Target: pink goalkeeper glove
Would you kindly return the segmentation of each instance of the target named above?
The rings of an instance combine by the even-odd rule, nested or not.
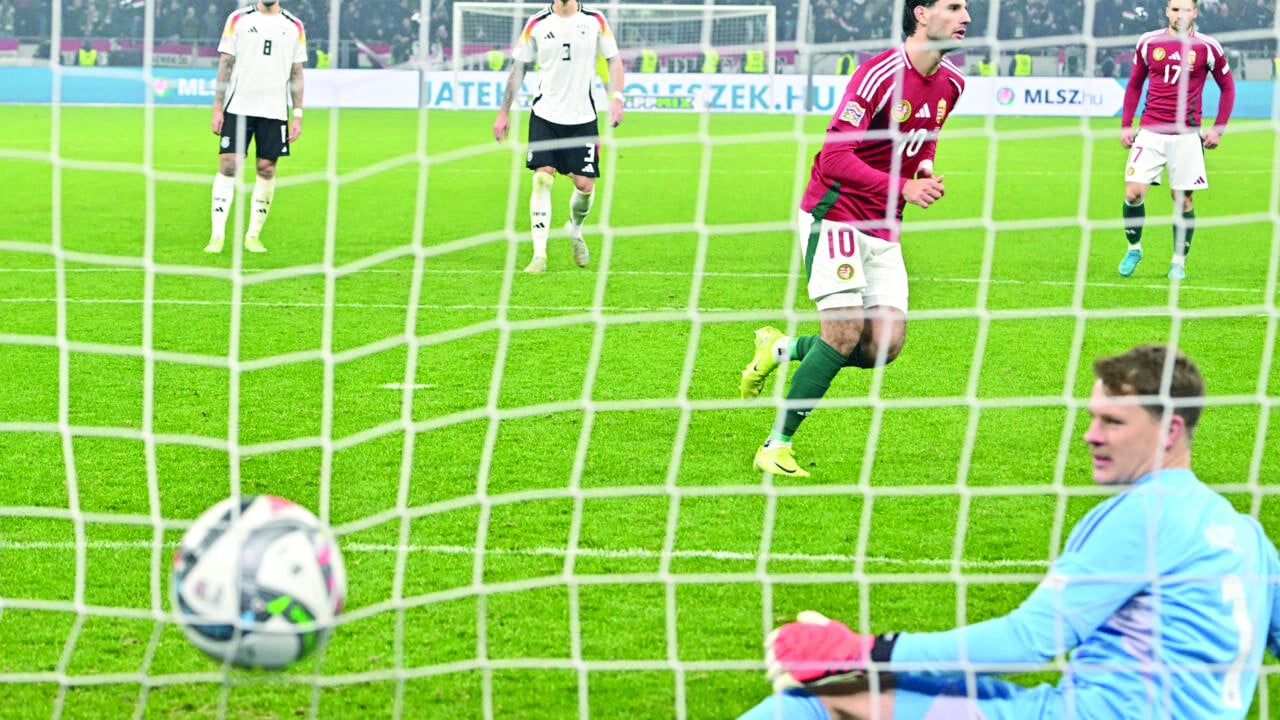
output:
[[[865,674],[870,662],[888,662],[894,639],[893,635],[878,636],[855,633],[846,625],[814,611],[803,611],[798,614],[796,622],[788,623],[774,630],[765,641],[766,653],[766,677],[773,685],[775,692],[801,686],[813,686],[857,679]]]

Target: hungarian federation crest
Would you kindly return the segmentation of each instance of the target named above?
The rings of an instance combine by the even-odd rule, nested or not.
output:
[[[911,103],[906,99],[902,99],[893,107],[892,116],[895,122],[901,123],[906,121],[910,117],[912,109]]]

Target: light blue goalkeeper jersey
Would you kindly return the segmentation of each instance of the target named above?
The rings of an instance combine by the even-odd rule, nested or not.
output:
[[[1237,512],[1225,499],[1199,481],[1190,470],[1163,470],[1148,474],[1125,491],[1096,506],[1071,531],[1065,549],[1038,588],[1010,615],[955,630],[936,633],[902,633],[894,645],[891,664],[895,670],[955,670],[965,665],[981,672],[1024,663],[1042,663],[1075,647],[1059,687],[1064,715],[1085,720],[1107,718],[1243,718],[1254,696],[1264,647],[1280,657],[1280,563],[1276,548],[1254,520]]]

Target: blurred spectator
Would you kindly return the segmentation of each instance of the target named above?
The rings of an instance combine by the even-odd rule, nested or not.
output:
[[[181,24],[181,38],[184,42],[197,43],[203,39],[202,34],[203,24],[196,14],[195,6],[188,6],[184,17]]]
[[[391,48],[392,64],[397,65],[408,62],[414,53],[414,48],[418,38],[418,25],[409,17],[404,17],[393,39]]]
[[[982,38],[992,35],[1003,41],[1075,35],[1090,30],[1097,39],[1132,38],[1165,25],[1165,0],[1086,0],[1094,4],[1092,28],[1084,28],[1085,0],[970,0],[969,45],[980,46]],[[338,16],[329,17],[330,0],[280,0],[286,9],[304,19],[308,37],[328,43],[331,23],[337,21],[340,39],[357,38],[369,44],[390,45],[394,59],[406,61],[415,54],[419,33],[415,17],[425,17],[432,47],[448,49],[453,41],[452,15],[454,0],[342,0]],[[799,0],[716,0],[716,5],[774,5],[779,45],[793,43],[800,34],[810,43],[830,45],[901,38],[900,19],[894,16],[894,3],[877,0],[807,0],[809,28],[799,28]],[[144,0],[62,0],[64,37],[116,37],[138,39],[144,34]],[[250,0],[208,0],[207,7],[196,6],[189,0],[154,0],[156,40],[181,40],[216,44],[227,14]],[[1208,34],[1274,28],[1276,0],[1200,0],[1198,25]],[[52,0],[0,0],[0,33],[39,40],[50,36]],[[614,16],[609,17],[626,46],[636,48],[649,44],[696,44],[702,41],[700,21],[672,22],[660,28],[648,24],[629,28]],[[717,23],[713,42],[742,42],[760,29],[753,25],[728,21]],[[1274,35],[1269,39],[1233,44],[1237,49],[1265,49],[1274,46]],[[483,37],[476,35],[465,42],[477,44],[508,43],[508,37]],[[607,0],[597,6],[616,16],[615,6],[627,7],[625,0]],[[701,6],[706,0],[665,0],[672,5]]]
[[[1097,68],[1097,75],[1101,77],[1112,78],[1118,77],[1118,64],[1113,53],[1107,49],[1100,49],[1098,52],[1099,58]]]
[[[14,37],[15,33],[16,12],[16,8],[10,0],[3,0],[0,4],[0,37]]]
[[[217,3],[211,2],[204,14],[203,19],[203,27],[200,31],[200,36],[203,41],[208,42],[216,43],[220,41],[221,33],[226,19],[225,15],[221,12]]]

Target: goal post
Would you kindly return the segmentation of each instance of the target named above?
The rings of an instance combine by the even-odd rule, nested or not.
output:
[[[748,53],[763,53],[762,73],[775,74],[777,64],[776,33],[776,15],[774,6],[636,4],[632,3],[606,2],[586,5],[604,13],[618,41],[620,53],[629,73],[648,70],[639,66],[647,50],[657,63],[652,69],[661,72],[702,72],[704,60],[711,54],[717,61],[717,72],[747,72]],[[454,71],[497,69],[489,64],[491,51],[501,51],[508,58],[525,22],[533,13],[548,6],[546,2],[460,2],[453,5],[453,31],[450,66]]]

